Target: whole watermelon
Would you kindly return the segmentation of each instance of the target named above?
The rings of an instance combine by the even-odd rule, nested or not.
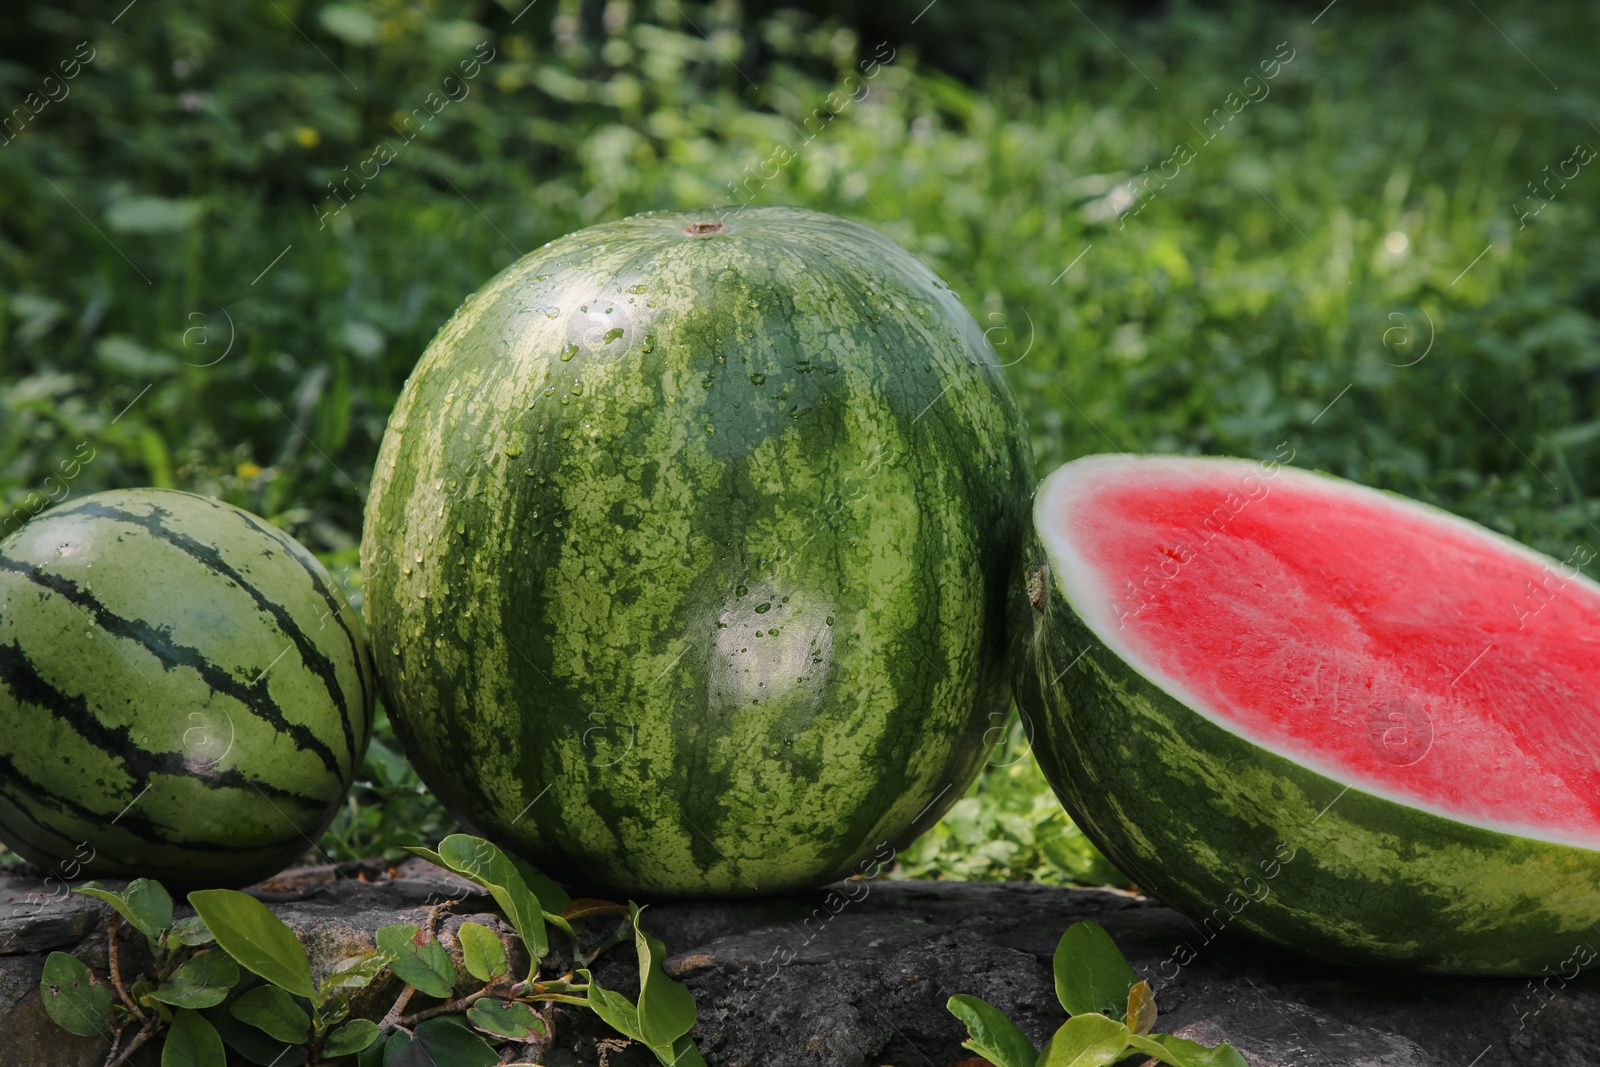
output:
[[[367,746],[373,711],[370,656],[356,618],[318,560],[288,535],[237,507],[188,493],[155,488],[100,492],[43,512],[0,543],[0,840],[59,878],[149,876],[176,886],[241,886],[273,874],[310,849],[342,803]]]
[[[963,795],[1009,712],[1004,633],[1005,580],[1024,531],[1032,460],[1016,401],[982,331],[949,288],[906,251],[864,226],[811,211],[756,207],[725,216],[654,213],[592,228],[554,242],[513,264],[466,301],[422,356],[391,417],[374,476],[363,541],[364,592],[382,694],[420,774],[457,818],[567,881],[638,895],[753,895],[811,886],[881,864]]]

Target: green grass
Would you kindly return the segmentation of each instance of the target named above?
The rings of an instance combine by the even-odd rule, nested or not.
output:
[[[919,64],[915,26],[856,100],[823,122],[815,110],[878,43],[792,12],[746,21],[734,6],[612,5],[610,22],[586,22],[572,2],[521,19],[493,4],[228,5],[192,2],[133,8],[113,28],[85,2],[0,15],[0,101],[19,102],[84,39],[97,55],[0,157],[0,516],[29,513],[52,497],[129,484],[175,485],[221,496],[279,522],[335,565],[353,594],[362,501],[384,420],[413,361],[458,301],[519,254],[577,227],[645,209],[719,206],[783,144],[795,157],[748,199],[806,205],[859,219],[912,248],[945,275],[990,333],[1023,399],[1042,473],[1074,455],[1109,450],[1275,455],[1441,504],[1562,558],[1595,539],[1600,484],[1598,167],[1586,166],[1524,227],[1513,208],[1582,141],[1600,147],[1586,20],[1578,9],[1338,4],[1323,15],[1250,5],[1137,20],[1088,7],[1115,46],[1058,4],[1059,41],[995,52],[979,86]],[[938,830],[904,854],[903,870],[931,876],[1101,878],[1026,758],[988,773]],[[343,857],[437,834],[446,823],[386,748],[325,844]],[[496,57],[408,143],[388,123],[423,102],[487,38]],[[389,142],[396,156],[327,224],[328,187]],[[1263,98],[1202,126],[1284,42],[1295,51]],[[1119,216],[1126,183],[1159,171],[1185,141],[1194,157]],[[82,445],[95,454],[68,482],[58,472]]]

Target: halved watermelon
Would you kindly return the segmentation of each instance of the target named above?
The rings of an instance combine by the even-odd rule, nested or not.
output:
[[[1174,951],[1173,971],[1223,929],[1243,931],[1330,959],[1360,964],[1392,960],[1439,972],[1517,974],[1579,967],[1596,959],[1600,916],[1600,586],[1578,572],[1593,554],[1579,545],[1565,561],[1549,558],[1465,520],[1412,500],[1269,462],[1180,457],[1093,456],[1064,465],[1043,482],[1035,499],[1035,538],[1017,580],[1013,627],[1017,698],[1037,727],[1036,755],[1063,803],[1095,843],[1138,884],[1198,919],[1195,937]]]

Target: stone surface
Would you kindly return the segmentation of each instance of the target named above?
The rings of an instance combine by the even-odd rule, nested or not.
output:
[[[1152,901],[1119,892],[1008,884],[850,883],[808,896],[763,901],[654,905],[643,922],[673,953],[667,968],[690,985],[701,1008],[695,1036],[712,1067],[950,1067],[966,1058],[959,1026],[943,1007],[950,994],[964,992],[990,999],[1039,1043],[1061,1020],[1049,973],[1049,957],[1062,931],[1073,920],[1091,918],[1105,926],[1157,994],[1158,1027],[1206,1042],[1232,1041],[1255,1067],[1488,1067],[1492,1064],[1600,1065],[1600,979],[1470,980],[1355,972],[1264,949],[1222,932],[1211,940],[1187,919]],[[434,923],[447,947],[462,920],[495,923],[488,898],[460,880],[417,861],[389,873],[372,864],[300,871],[253,889],[300,933],[320,967],[371,943],[371,931],[390,922]],[[37,984],[45,953],[71,951],[102,972],[108,959],[104,905],[16,878],[0,882],[0,1067],[100,1064],[104,1050],[56,1030],[42,1011]],[[643,1050],[608,1035],[587,1012],[559,1009],[556,1047],[546,1067],[649,1065]],[[638,986],[627,950],[608,956],[596,970],[603,984],[633,992]],[[391,985],[371,989],[357,1009],[379,1016],[398,991]],[[124,938],[123,957],[137,961],[138,946]]]

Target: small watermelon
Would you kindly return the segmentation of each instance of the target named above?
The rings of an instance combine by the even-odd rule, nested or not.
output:
[[[370,656],[356,618],[321,564],[289,535],[236,507],[191,493],[135,488],[97,493],[43,512],[0,543],[0,840],[60,878],[146,876],[184,887],[245,885],[281,870],[312,847],[346,795],[367,746],[374,706]]]
[[[1338,961],[1468,974],[1532,974],[1593,961],[1600,890],[1600,587],[1578,572],[1592,554],[1580,546],[1565,560],[1550,559],[1472,523],[1411,500],[1274,463],[1202,458],[1094,456],[1066,464],[1043,482],[1034,501],[1035,538],[1015,585],[1014,630],[1017,698],[1037,727],[1036,756],[1065,806],[1095,843],[1137,883],[1199,921],[1165,966],[1173,972],[1220,931],[1240,931]]]
[[[1025,525],[1031,458],[1015,398],[979,325],[932,272],[894,243],[859,224],[801,209],[759,207],[719,217],[656,213],[582,230],[524,258],[471,296],[424,353],[389,422],[374,477],[363,540],[364,596],[385,704],[422,777],[461,821],[567,881],[637,896],[748,895],[788,891],[879,865],[962,796],[1011,711],[1005,663],[1005,593]]]

